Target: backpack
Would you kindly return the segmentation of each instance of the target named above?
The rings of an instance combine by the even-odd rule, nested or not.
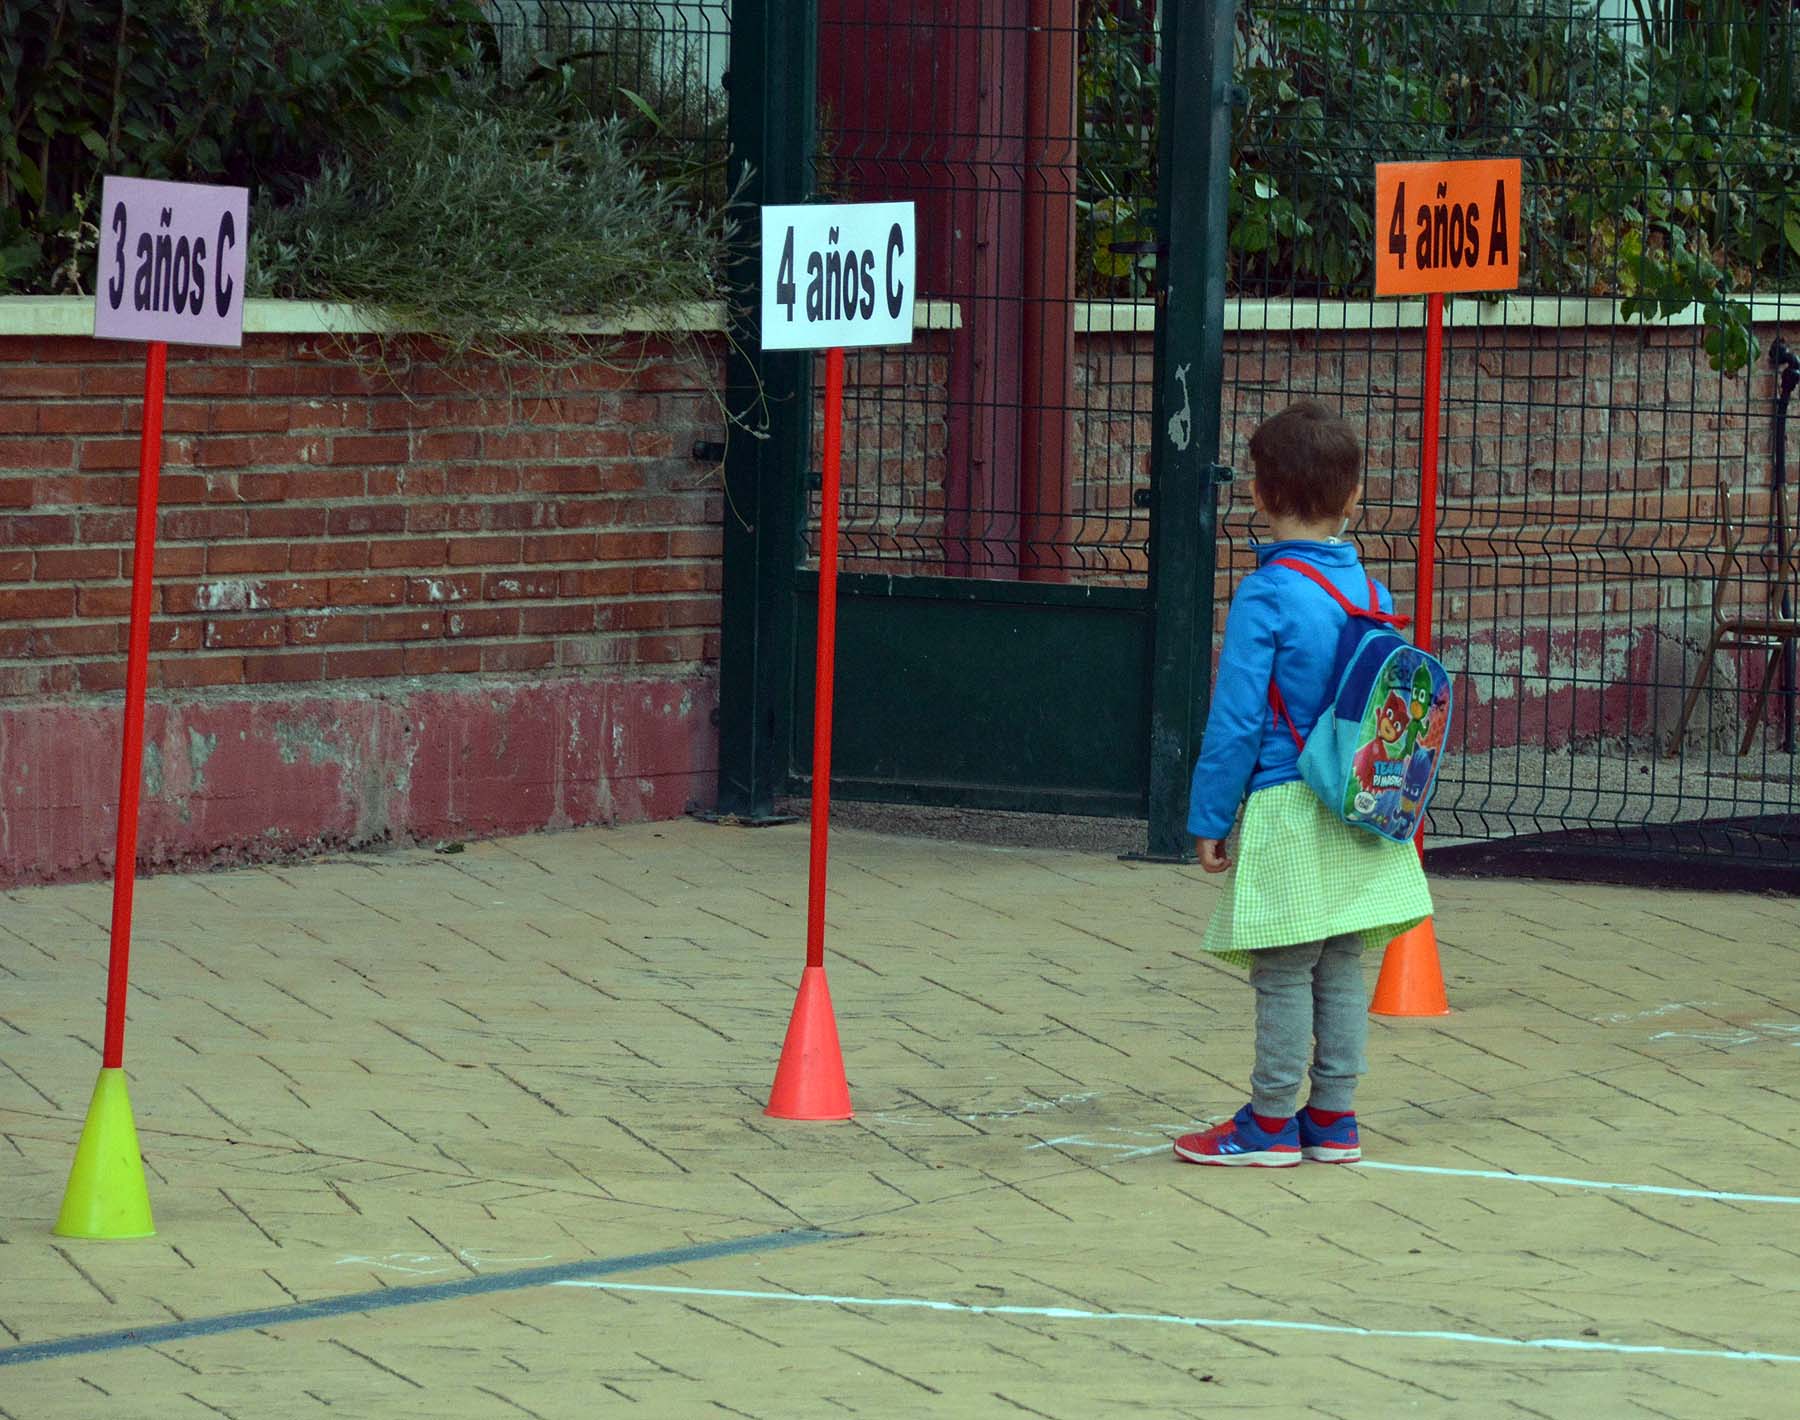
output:
[[[1300,750],[1299,775],[1329,809],[1349,824],[1400,843],[1419,833],[1451,727],[1452,680],[1440,661],[1399,634],[1411,618],[1382,612],[1374,580],[1368,580],[1369,607],[1354,606],[1319,570],[1293,559],[1277,559],[1270,564],[1301,573],[1331,596],[1348,615],[1333,664],[1335,692],[1310,734],[1302,739],[1272,678],[1268,698],[1276,722],[1285,724]]]

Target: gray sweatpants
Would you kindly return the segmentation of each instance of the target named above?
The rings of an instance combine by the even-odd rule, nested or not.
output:
[[[1285,1118],[1294,1113],[1297,1091],[1315,1038],[1309,1105],[1328,1111],[1351,1111],[1357,1081],[1365,1069],[1368,999],[1364,983],[1360,937],[1344,935],[1317,942],[1255,951],[1251,956],[1250,981],[1256,996],[1255,1062],[1251,1080],[1251,1108],[1262,1117]]]

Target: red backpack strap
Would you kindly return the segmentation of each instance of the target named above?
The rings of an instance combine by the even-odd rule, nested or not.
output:
[[[1298,749],[1304,749],[1304,742],[1289,712],[1279,688],[1272,679],[1270,684],[1268,698],[1273,716],[1277,724],[1285,724]]]
[[[1354,606],[1322,572],[1308,564],[1294,559],[1280,558],[1268,564],[1297,572],[1309,579],[1323,590],[1349,615],[1401,629],[1410,625],[1410,617],[1382,612],[1379,605],[1379,593],[1372,578],[1368,578],[1369,605],[1366,609]]]

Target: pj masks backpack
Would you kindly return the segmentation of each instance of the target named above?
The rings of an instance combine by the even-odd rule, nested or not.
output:
[[[1278,688],[1271,682],[1268,701],[1278,722],[1285,724],[1300,750],[1299,768],[1302,779],[1331,811],[1353,826],[1402,843],[1416,836],[1428,806],[1451,727],[1452,693],[1450,676],[1441,662],[1400,635],[1411,618],[1382,612],[1374,582],[1370,578],[1368,608],[1355,606],[1317,569],[1293,559],[1276,559],[1272,564],[1303,574],[1335,600],[1348,616],[1334,659],[1335,692],[1309,735],[1301,738]]]

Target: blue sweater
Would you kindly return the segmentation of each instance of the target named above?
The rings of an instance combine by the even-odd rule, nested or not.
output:
[[[1346,614],[1326,593],[1297,571],[1267,565],[1278,557],[1306,562],[1320,569],[1353,604],[1367,605],[1368,579],[1351,544],[1289,540],[1255,547],[1259,567],[1241,582],[1231,603],[1202,749],[1191,783],[1188,831],[1197,838],[1222,839],[1229,833],[1246,792],[1299,780],[1299,752],[1288,729],[1271,712],[1268,695],[1272,676],[1303,739],[1310,732],[1335,689],[1330,680]],[[1380,609],[1392,612],[1392,595],[1377,583]]]

